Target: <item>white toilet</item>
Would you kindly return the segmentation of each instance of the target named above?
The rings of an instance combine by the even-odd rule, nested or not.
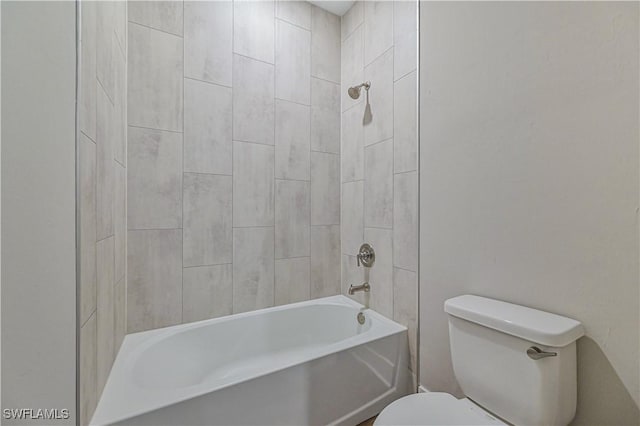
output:
[[[581,323],[572,319],[522,306],[471,295],[464,295],[445,301],[445,310],[448,314],[451,355],[455,377],[467,398],[459,400],[449,394],[434,392],[409,395],[390,404],[379,415],[373,425],[380,426],[419,425],[568,425],[575,415],[577,391],[576,340],[585,334]]]

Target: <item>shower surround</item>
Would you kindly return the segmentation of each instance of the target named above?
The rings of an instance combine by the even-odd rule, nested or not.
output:
[[[129,2],[128,135],[128,333],[237,313],[340,293],[340,18],[306,2],[188,2]]]

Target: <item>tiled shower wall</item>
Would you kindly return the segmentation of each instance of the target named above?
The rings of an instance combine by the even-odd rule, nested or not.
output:
[[[126,330],[126,181],[126,71],[127,67],[126,6],[124,2],[106,2],[80,1],[80,44],[78,161],[79,191],[78,197],[80,290],[79,305],[80,342],[79,347],[80,371],[80,424],[88,424],[101,394]]]
[[[408,326],[412,370],[416,372],[417,288],[418,213],[417,166],[417,7],[416,1],[390,2],[362,2],[358,1],[342,18],[342,47],[341,51],[342,75],[342,152],[342,281],[344,294],[350,284],[360,284],[367,279],[371,285],[371,293],[355,295],[358,301],[368,301],[371,307],[386,316]],[[376,260],[369,272],[357,267],[355,256],[362,242],[370,242],[376,253]],[[363,89],[360,99],[354,100],[347,95],[347,88],[370,80],[369,102],[370,118],[367,113],[367,96]]]
[[[129,2],[128,27],[128,332],[133,332],[340,293],[340,18],[305,2],[188,2]]]

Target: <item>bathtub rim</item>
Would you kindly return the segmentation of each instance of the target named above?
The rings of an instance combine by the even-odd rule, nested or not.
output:
[[[92,425],[106,425],[116,423],[195,398],[284,370],[343,351],[408,331],[407,327],[344,295],[336,295],[239,313],[226,316],[142,331],[126,335],[112,368],[90,423]],[[169,401],[159,401],[154,404],[147,401],[138,409],[123,409],[115,414],[108,408],[117,401],[105,401],[106,407],[102,404],[106,391],[110,391],[110,384],[115,381],[135,386],[140,393],[145,390],[136,386],[131,380],[127,381],[126,375],[144,349],[172,335],[189,330],[225,322],[298,307],[313,305],[330,305],[349,306],[370,316],[371,322],[375,321],[366,332],[321,347],[304,357],[297,357],[293,360],[288,360],[251,376],[243,377],[213,386],[197,389],[196,385],[188,387],[190,392],[175,397]],[[124,398],[118,394],[115,399]],[[374,324],[380,324],[376,328]]]

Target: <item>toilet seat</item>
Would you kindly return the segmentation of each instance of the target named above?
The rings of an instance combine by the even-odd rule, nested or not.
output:
[[[435,392],[413,394],[399,399],[387,406],[378,416],[374,422],[374,426],[431,425],[447,426],[452,425],[505,425],[468,399],[459,400],[447,393]]]

